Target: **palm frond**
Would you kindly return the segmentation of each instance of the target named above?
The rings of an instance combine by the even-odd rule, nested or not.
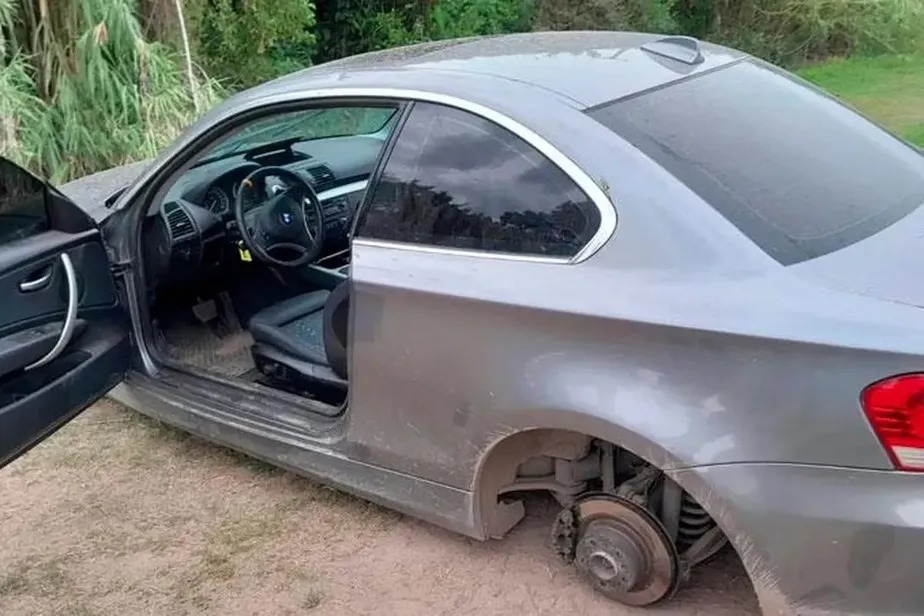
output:
[[[169,47],[145,40],[132,0],[55,0],[54,12],[43,10],[47,3],[39,2],[37,12],[32,0],[0,0],[0,155],[11,157],[35,172],[60,182],[108,167],[153,155],[224,94],[219,84],[199,72],[194,84],[189,84],[183,59]],[[16,44],[12,37],[21,14],[33,25],[32,34],[22,53],[11,51]]]

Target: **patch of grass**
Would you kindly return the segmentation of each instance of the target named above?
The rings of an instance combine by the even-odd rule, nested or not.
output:
[[[323,593],[317,589],[311,589],[304,596],[301,603],[301,607],[306,610],[311,610],[321,605],[323,598]]]
[[[60,594],[72,584],[61,558],[52,558],[50,559],[25,559],[12,564],[8,573],[0,575],[0,597],[6,596],[25,595],[40,597]]]
[[[918,145],[924,147],[924,122],[908,127],[905,133],[905,138]]]
[[[263,542],[279,535],[283,529],[283,512],[282,507],[271,510],[264,510],[255,514],[242,516],[225,520],[209,538],[209,545],[217,549],[225,551],[232,555],[239,554],[261,546]]]
[[[220,582],[228,581],[235,576],[247,553],[264,546],[268,542],[280,536],[285,527],[285,508],[277,507],[223,520],[207,537],[199,559],[191,567],[183,579],[181,585],[181,594],[194,597],[199,596],[199,591]]]
[[[917,145],[924,146],[924,53],[908,55],[892,55],[831,60],[820,64],[805,67],[798,71],[801,76],[847,102],[902,137]]]

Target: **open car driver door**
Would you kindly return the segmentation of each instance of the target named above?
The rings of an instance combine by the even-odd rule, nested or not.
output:
[[[130,322],[120,304],[107,255],[98,227],[86,213],[59,192],[11,162],[0,158],[0,468],[11,462],[108,392],[124,375],[131,359]]]

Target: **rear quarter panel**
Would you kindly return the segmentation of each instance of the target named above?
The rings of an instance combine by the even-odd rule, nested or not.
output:
[[[508,435],[533,428],[563,428],[610,440],[667,469],[738,462],[786,462],[885,469],[890,465],[863,416],[857,399],[864,385],[891,374],[924,368],[916,349],[924,339],[921,310],[832,291],[801,282],[781,268],[757,272],[719,273],[623,271],[584,264],[575,266],[508,261],[458,255],[427,254],[359,243],[354,251],[353,418],[347,435],[367,461],[461,488],[472,488],[479,461],[492,446]]]

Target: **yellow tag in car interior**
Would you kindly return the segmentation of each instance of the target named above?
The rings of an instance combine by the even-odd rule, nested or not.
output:
[[[242,262],[252,262],[252,256],[249,250],[248,250],[242,243],[238,245],[240,258]]]

